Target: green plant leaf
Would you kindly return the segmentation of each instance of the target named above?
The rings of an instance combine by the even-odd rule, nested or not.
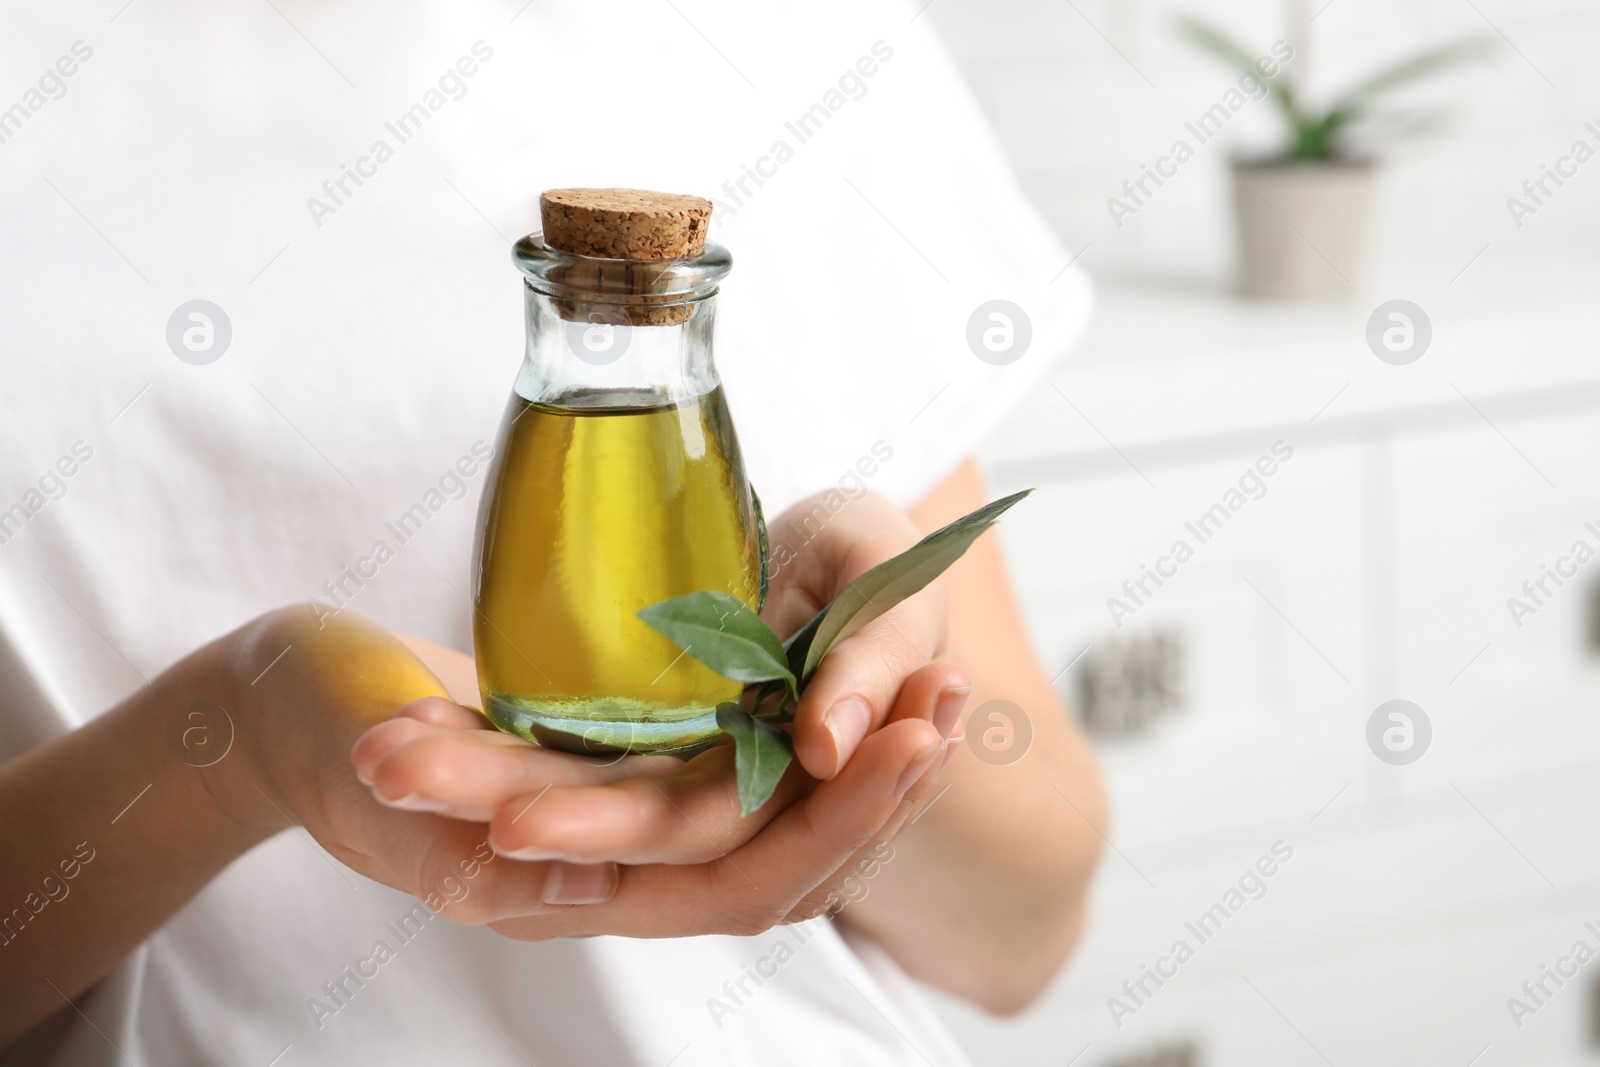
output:
[[[770,543],[761,500],[752,486],[751,491],[752,508],[756,527],[760,564],[759,590],[757,611],[764,609],[769,590],[770,578]]]
[[[794,701],[823,658],[845,638],[932,582],[1008,509],[1032,492],[1031,488],[993,502],[928,535],[910,549],[864,573],[784,644],[743,602],[722,592],[700,591],[649,606],[638,613],[644,621],[702,663],[726,677],[749,684],[761,683],[756,704],[783,689]],[[794,755],[789,734],[731,701],[717,706],[717,725],[734,740],[737,783],[742,815],[748,816],[768,801]],[[786,718],[790,709],[781,706],[764,718]]]
[[[1407,83],[1444,69],[1489,56],[1498,50],[1499,42],[1488,36],[1477,36],[1460,40],[1431,49],[1383,69],[1346,90],[1330,105],[1329,110],[1353,116],[1363,110],[1372,98]]]
[[[1341,149],[1348,152],[1352,141],[1365,146],[1372,146],[1433,132],[1445,126],[1452,113],[1448,107],[1420,105],[1406,108],[1369,109],[1349,123],[1350,130],[1342,134]]]
[[[792,719],[793,703],[787,697],[774,705],[766,705],[770,697],[786,691],[786,682],[780,678],[764,682],[756,691],[752,710],[758,717],[770,720],[776,716],[785,720]]]
[[[864,573],[790,638],[787,646],[788,666],[803,688],[825,656],[842,640],[924,588],[955,562],[1002,514],[1033,491],[1029,489],[995,501],[926,536],[913,547]]]
[[[1251,55],[1246,47],[1212,25],[1191,16],[1180,16],[1176,23],[1180,35],[1242,73],[1248,73],[1265,84],[1292,130],[1300,131],[1314,121],[1300,109],[1290,81],[1283,74],[1282,67],[1270,78],[1264,77],[1256,65],[1257,59]]]
[[[1375,72],[1346,90],[1321,111],[1303,106],[1296,96],[1292,82],[1281,73],[1271,78],[1263,78],[1246,46],[1210,24],[1190,16],[1181,16],[1177,22],[1180,35],[1239,71],[1251,73],[1265,83],[1289,126],[1290,138],[1284,157],[1298,161],[1323,161],[1340,158],[1344,150],[1344,132],[1353,123],[1364,118],[1374,99],[1400,86],[1448,68],[1491,55],[1499,46],[1499,42],[1488,36],[1471,37],[1430,49]]]
[[[748,816],[761,808],[771,797],[793,757],[792,742],[787,732],[753,717],[737,704],[729,702],[718,706],[716,717],[719,727],[734,740],[738,795],[742,816]]]
[[[695,659],[728,678],[747,683],[782,680],[793,696],[798,694],[796,678],[787,665],[782,641],[745,603],[725,593],[703,590],[650,605],[637,613],[639,617]]]
[[[1367,119],[1377,99],[1394,89],[1442,70],[1493,54],[1499,44],[1492,37],[1472,37],[1432,49],[1383,69],[1348,89],[1331,103],[1312,131],[1302,130],[1300,143],[1295,154],[1302,158],[1335,159],[1346,155],[1350,148],[1348,130]]]

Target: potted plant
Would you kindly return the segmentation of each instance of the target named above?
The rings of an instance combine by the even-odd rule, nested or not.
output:
[[[1192,17],[1179,21],[1182,36],[1265,86],[1285,122],[1287,138],[1280,150],[1260,158],[1236,157],[1231,166],[1238,249],[1238,288],[1247,295],[1272,298],[1299,298],[1350,294],[1358,284],[1373,193],[1375,162],[1370,150],[1378,142],[1436,126],[1440,109],[1381,109],[1379,105],[1392,90],[1444,69],[1487,54],[1493,42],[1486,38],[1469,38],[1430,49],[1367,76],[1320,107],[1308,104],[1300,90],[1306,50],[1303,34],[1297,54],[1267,77],[1246,48],[1217,28]],[[1291,19],[1298,27],[1308,25],[1304,17]]]

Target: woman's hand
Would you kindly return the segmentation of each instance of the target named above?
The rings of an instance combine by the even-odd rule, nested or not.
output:
[[[945,648],[947,628],[945,583],[940,579],[841,642],[819,666],[800,702],[793,733],[797,759],[813,777],[828,779],[840,772],[865,737],[887,721],[903,684],[915,671],[929,666]],[[833,491],[809,497],[787,510],[770,524],[773,574],[763,617],[785,639],[869,569],[911,547],[922,536],[908,517],[882,497],[868,492],[854,498]],[[949,737],[970,689],[970,676],[946,670],[933,721],[941,734]]]
[[[544,904],[545,878],[476,876],[478,865],[495,858],[485,845],[484,827],[417,814],[438,808],[422,794],[382,802],[352,771],[349,752],[363,733],[376,726],[378,735],[392,738],[407,725],[427,729],[443,708],[452,727],[486,725],[480,716],[448,701],[444,677],[471,671],[470,660],[450,652],[431,669],[412,650],[431,647],[405,641],[351,612],[329,615],[298,606],[271,613],[211,647],[227,663],[221,674],[235,680],[226,698],[219,698],[237,720],[236,754],[204,770],[208,787],[226,812],[261,835],[299,824],[332,855],[365,876],[417,895],[431,906],[463,921],[486,921],[479,916],[515,914]],[[472,732],[480,766],[502,768],[491,756],[512,746],[519,749],[518,771],[524,784],[591,787],[682,765],[676,758],[637,756],[601,762],[538,748],[486,728]],[[467,908],[448,891],[472,870],[472,907]],[[566,880],[568,894],[579,891],[582,870]],[[407,717],[394,719],[395,708],[409,709]],[[502,788],[515,780],[500,778]]]
[[[0,766],[0,818],[14,829],[0,888],[13,901],[36,892],[38,873],[93,861],[92,875],[73,881],[71,909],[50,906],[6,940],[10,969],[0,969],[0,1048],[99,979],[241,854],[288,826],[301,825],[331,854],[363,874],[416,896],[443,915],[527,939],[602,933],[653,936],[755,931],[853,899],[883,861],[877,845],[896,834],[929,791],[960,733],[956,722],[971,678],[955,665],[935,662],[945,629],[942,593],[930,589],[839,644],[804,695],[794,730],[798,759],[768,805],[748,818],[740,817],[729,746],[719,746],[687,762],[670,757],[587,758],[546,750],[488,728],[481,716],[447,699],[471,700],[474,672],[469,657],[398,637],[357,616],[293,607],[269,614],[187,656],[102,717]],[[788,633],[863,571],[912,543],[916,531],[887,503],[867,497],[830,510],[819,497],[774,522],[776,569],[767,616]]]
[[[604,781],[597,773],[619,765],[547,750],[494,731],[478,713],[437,697],[418,701],[363,736],[351,754],[358,776],[370,780],[379,803],[448,809],[449,817],[429,813],[405,816],[453,843],[445,861],[486,839],[498,860],[476,877],[486,889],[443,911],[460,922],[486,922],[505,935],[529,940],[608,933],[642,937],[758,932],[780,922],[814,916],[835,905],[842,882],[879,843],[893,837],[930,788],[950,743],[929,722],[942,679],[936,668],[925,668],[909,678],[887,724],[864,741],[842,773],[821,784],[795,768],[772,801],[747,819],[738,813],[730,745],[720,745],[686,762],[667,757],[642,757],[634,773]],[[422,896],[423,883],[399,886]],[[448,863],[434,870],[440,880],[450,874]]]
[[[423,700],[365,734],[351,753],[357,773],[381,803],[457,820],[458,849],[487,822],[488,843],[559,903],[611,900],[580,918],[547,908],[530,908],[528,922],[475,913],[514,937],[546,937],[582,932],[660,936],[724,930],[743,932],[825,909],[834,881],[855,854],[893,836],[942,763],[971,681],[956,665],[934,662],[944,634],[942,590],[933,587],[839,644],[803,697],[793,730],[798,760],[769,804],[748,818],[738,812],[731,747],[718,746],[685,763],[665,757],[628,757],[619,762],[592,760],[540,748],[490,729],[479,715],[441,700]],[[900,512],[877,497],[862,497],[830,511],[819,496],[792,509],[773,524],[775,574],[765,616],[782,633],[792,632],[862,572],[914,543],[917,532]],[[434,650],[429,662],[441,675],[463,669],[445,650]]]

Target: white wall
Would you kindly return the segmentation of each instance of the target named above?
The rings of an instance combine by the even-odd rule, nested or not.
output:
[[[1174,35],[1173,18],[1179,11],[1197,14],[1265,48],[1286,33],[1283,5],[1272,0],[1175,4],[1147,0],[936,0],[927,12],[953,52],[997,129],[1026,189],[1074,250],[1093,244],[1083,262],[1097,275],[1215,276],[1230,260],[1224,161],[1229,150],[1271,144],[1279,127],[1270,100],[1252,103],[1119,232],[1112,224],[1104,202],[1182,134],[1183,122],[1213,104],[1231,83],[1230,72]],[[1495,254],[1562,251],[1591,246],[1600,231],[1600,198],[1583,187],[1600,185],[1598,160],[1518,232],[1504,201],[1583,136],[1600,149],[1600,138],[1583,133],[1583,122],[1600,119],[1600,68],[1592,57],[1600,32],[1600,7],[1580,0],[1473,0],[1401,0],[1310,0],[1312,12],[1326,3],[1313,25],[1312,47],[1290,64],[1307,72],[1314,99],[1421,46],[1472,34],[1509,38],[1494,59],[1407,94],[1406,101],[1448,99],[1457,114],[1446,132],[1399,146],[1392,158],[1377,239],[1379,256],[1402,260],[1431,255],[1463,263],[1486,243],[1496,244]]]

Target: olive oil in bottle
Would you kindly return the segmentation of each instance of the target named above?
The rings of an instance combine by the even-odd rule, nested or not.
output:
[[[742,687],[708,668],[639,619],[636,612],[659,601],[703,589],[723,591],[758,609],[762,567],[757,512],[711,351],[717,285],[731,266],[726,252],[704,242],[711,204],[697,198],[619,190],[554,190],[540,198],[545,231],[519,240],[513,255],[526,278],[527,351],[505,414],[480,510],[474,582],[474,643],[485,712],[501,729],[569,751],[684,751],[716,736],[715,705],[737,698]]]
[[[494,490],[484,509],[475,641],[487,710],[500,728],[562,747],[658,749],[685,748],[715,732],[714,709],[719,702],[736,699],[742,687],[702,665],[636,617],[640,608],[700,589],[717,589],[756,606],[760,559],[749,495],[721,388],[681,403],[661,403],[645,396],[599,392],[568,398],[560,407],[512,397],[492,476]]]

